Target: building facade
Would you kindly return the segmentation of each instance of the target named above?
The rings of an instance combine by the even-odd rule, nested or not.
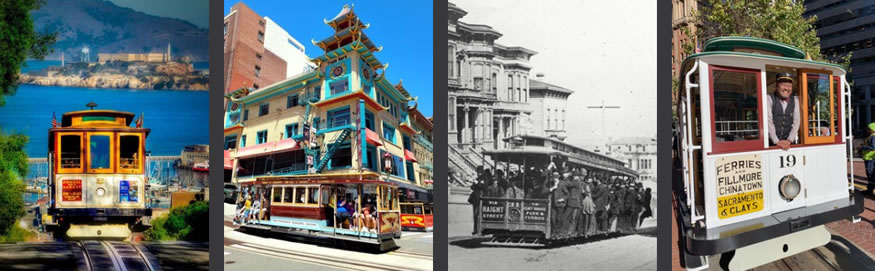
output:
[[[563,140],[567,137],[566,130],[566,119],[567,115],[566,111],[568,98],[574,91],[535,79],[530,79],[530,95],[529,100],[533,109],[531,114],[532,124],[532,134],[545,137],[551,137]]]
[[[325,23],[335,31],[329,37],[314,43],[325,53],[310,60],[317,68],[258,89],[242,87],[225,95],[227,104],[224,122],[225,147],[227,151],[233,182],[252,181],[261,176],[324,174],[353,174],[378,173],[384,179],[399,184],[407,199],[428,199],[425,181],[418,175],[420,164],[414,152],[415,136],[426,132],[417,129],[408,104],[413,98],[401,84],[392,84],[385,77],[385,65],[374,56],[379,50],[363,31],[369,26],[362,23],[351,7],[345,6],[335,18]]]
[[[689,29],[690,33],[695,33],[697,25],[693,14],[698,10],[699,0],[672,0],[672,76],[677,79],[680,75],[680,66],[682,62],[688,55],[685,51],[683,45],[688,42],[692,41],[692,44],[696,44],[697,41],[695,36],[690,37],[685,34],[685,29]]]
[[[865,136],[865,126],[875,120],[875,47],[875,2],[869,1],[814,0],[816,1],[805,1],[806,12],[803,14],[807,17],[818,16],[815,25],[820,42],[822,55],[837,62],[848,53],[852,53],[850,68],[851,69],[846,79],[853,84],[854,92],[852,117],[854,122],[854,134],[859,137]]]
[[[224,72],[223,76],[225,89],[225,93],[242,88],[250,88],[257,89],[278,82],[294,75],[303,73],[313,68],[306,54],[303,46],[283,29],[269,18],[260,16],[243,3],[240,2],[231,7],[231,11],[224,19]]]
[[[419,131],[412,139],[413,143],[414,154],[418,163],[417,177],[422,183],[425,188],[430,190],[433,189],[434,168],[433,159],[433,154],[434,150],[433,143],[433,123],[431,119],[426,117],[414,106],[409,109],[409,114],[414,130]]]
[[[655,186],[656,178],[656,170],[657,146],[655,138],[633,137],[635,138],[626,138],[612,141],[607,144],[607,150],[606,154],[626,163],[626,167],[635,170],[639,175],[639,180],[652,182]]]

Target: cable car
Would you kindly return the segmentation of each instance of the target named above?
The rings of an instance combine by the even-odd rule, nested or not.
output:
[[[433,231],[433,203],[427,203],[420,201],[412,201],[408,202],[404,202],[400,203],[401,217],[401,222],[402,230],[413,231],[413,230],[420,231],[429,232]]]
[[[146,173],[145,142],[151,129],[141,127],[141,118],[134,127],[130,127],[135,114],[127,112],[108,110],[84,110],[63,114],[60,125],[53,118],[53,127],[48,130],[49,145],[48,160],[50,171],[48,189],[50,201],[47,212],[51,219],[46,224],[55,232],[55,237],[78,238],[98,237],[103,238],[126,238],[130,236],[134,227],[145,217],[151,216],[151,208],[147,208],[145,202]]]
[[[314,238],[323,238],[377,246],[381,252],[398,247],[393,240],[401,237],[401,220],[397,185],[380,179],[377,173],[363,173],[361,174],[320,174],[260,177],[253,181],[241,183],[241,197],[248,197],[252,200],[264,199],[262,206],[264,211],[256,212],[257,219],[249,219],[241,228],[259,231],[268,231]],[[339,213],[340,206],[345,206],[346,214]],[[347,201],[350,205],[342,204]]]
[[[802,50],[776,41],[746,37],[718,37],[705,43],[703,52],[690,55],[681,64],[680,92],[676,99],[678,117],[675,135],[676,155],[674,176],[677,216],[687,269],[708,268],[708,255],[721,255],[720,265],[729,270],[745,270],[826,244],[831,239],[823,224],[842,219],[860,220],[854,216],[862,212],[862,193],[855,190],[848,165],[852,158],[850,109],[851,93],[844,69],[838,65],[810,60]],[[792,96],[786,97],[776,90],[792,87]],[[785,150],[781,144],[789,144]]]
[[[493,172],[501,171],[522,172],[513,176],[509,175],[499,177],[502,181],[509,182],[522,180],[521,188],[525,191],[533,187],[535,182],[543,184],[548,182],[547,177],[537,173],[539,169],[547,169],[552,162],[554,165],[587,170],[587,178],[597,178],[603,182],[632,183],[639,177],[637,172],[625,166],[625,162],[602,154],[584,149],[554,138],[529,135],[520,135],[504,139],[513,143],[512,148],[482,151],[484,155],[494,161]],[[524,192],[523,199],[514,198],[481,196],[476,205],[480,211],[476,229],[477,235],[491,235],[491,239],[483,244],[489,245],[531,247],[545,247],[585,238],[596,235],[574,231],[569,235],[558,232],[551,222],[551,218],[560,214],[553,214],[551,195],[537,195]],[[613,220],[602,234],[619,234],[623,231],[619,223],[615,226],[609,226],[617,220]],[[630,191],[629,196],[637,196]]]

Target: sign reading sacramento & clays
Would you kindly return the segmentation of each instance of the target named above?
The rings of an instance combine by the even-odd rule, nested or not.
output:
[[[723,219],[755,212],[763,210],[763,179],[761,158],[760,155],[752,154],[754,155],[746,155],[726,157],[719,158],[716,162],[717,190],[717,205],[719,218]]]

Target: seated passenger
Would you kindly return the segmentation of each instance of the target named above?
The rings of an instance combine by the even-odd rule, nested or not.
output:
[[[362,206],[362,209],[360,213],[357,213],[357,223],[359,226],[359,230],[363,230],[369,232],[376,232],[376,212],[374,205],[372,201],[368,200],[366,204]]]
[[[351,205],[348,201],[346,201],[345,197],[341,196],[338,200],[337,208],[335,214],[336,212],[337,227],[339,228],[343,227],[343,222],[350,219],[352,216],[350,211],[352,210]]]

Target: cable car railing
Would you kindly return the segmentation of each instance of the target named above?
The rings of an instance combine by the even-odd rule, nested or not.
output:
[[[693,151],[701,149],[701,145],[694,145],[692,141],[692,129],[691,131],[692,116],[689,107],[691,104],[691,88],[699,88],[699,84],[693,84],[690,79],[693,74],[697,70],[699,63],[698,59],[693,63],[693,67],[685,74],[685,99],[682,103],[683,116],[683,120],[687,127],[683,127],[685,134],[683,140],[683,150],[685,158],[684,164],[684,183],[687,194],[687,204],[691,211],[691,224],[695,224],[699,220],[704,219],[704,215],[699,215],[696,208],[694,188],[695,184],[693,183],[694,179],[692,169],[689,163],[693,160]]]
[[[848,189],[853,192],[855,188],[854,185],[854,181],[853,144],[853,134],[849,131],[851,126],[851,91],[850,86],[847,81],[843,79],[842,83],[845,90],[843,94],[845,98],[845,109],[844,111],[847,115],[843,121],[845,123],[843,131],[844,136],[846,140],[848,161],[850,166],[850,175],[848,185]]]

